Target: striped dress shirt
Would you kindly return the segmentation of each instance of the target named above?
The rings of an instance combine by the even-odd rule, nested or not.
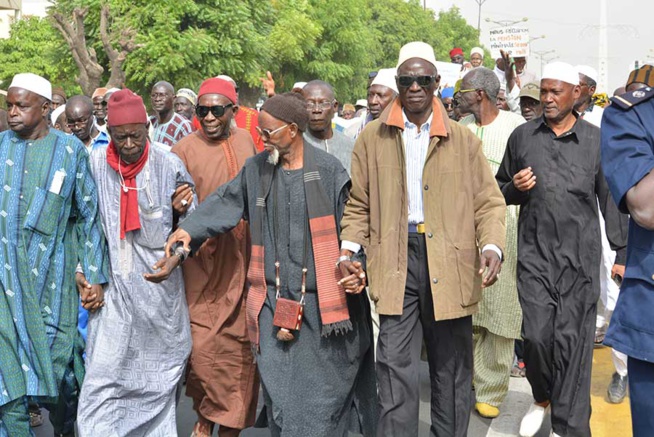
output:
[[[429,117],[427,121],[419,127],[415,124],[409,121],[404,111],[402,112],[405,128],[402,135],[405,154],[407,191],[409,200],[408,205],[408,220],[409,224],[416,224],[424,222],[423,202],[422,193],[422,178],[425,161],[430,141],[430,128],[433,116],[433,112]]]

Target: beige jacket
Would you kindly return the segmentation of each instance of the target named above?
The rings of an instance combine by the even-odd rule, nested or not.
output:
[[[423,199],[429,274],[436,320],[455,319],[473,314],[481,297],[481,278],[478,274],[480,262],[479,248],[495,243],[503,252],[505,243],[505,201],[483,153],[480,140],[467,128],[449,120],[441,103],[434,98],[432,123],[430,127],[430,142],[423,172]],[[404,124],[400,100],[396,98],[385,110],[378,119],[370,123],[357,139],[352,156],[352,188],[342,221],[340,239],[358,243],[364,247],[367,255],[367,270],[371,294],[380,315],[402,315],[407,269],[408,222],[408,202],[405,157],[402,135]]]

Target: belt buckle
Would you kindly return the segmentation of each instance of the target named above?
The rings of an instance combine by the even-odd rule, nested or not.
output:
[[[426,233],[425,232],[425,225],[424,223],[420,223],[416,225],[416,229],[417,233],[422,234]]]

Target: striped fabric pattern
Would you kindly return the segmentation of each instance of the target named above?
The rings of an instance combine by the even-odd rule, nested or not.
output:
[[[99,219],[96,187],[88,168],[88,156],[83,145],[76,137],[51,129],[47,137],[34,141],[21,140],[11,131],[0,133],[0,162],[3,166],[0,178],[0,312],[5,315],[0,319],[0,406],[22,396],[56,397],[65,371],[71,359],[77,334],[76,327],[78,297],[74,282],[75,265],[79,259],[89,283],[107,283],[107,269],[106,246]],[[65,174],[60,191],[53,187],[56,172]],[[75,241],[66,237],[68,226],[76,226]]]
[[[408,220],[409,224],[424,223],[423,201],[422,194],[422,178],[425,160],[429,146],[430,138],[430,129],[433,113],[429,118],[419,129],[414,123],[410,122],[403,111],[403,115],[405,127],[402,135],[405,154],[408,200],[409,209]]]

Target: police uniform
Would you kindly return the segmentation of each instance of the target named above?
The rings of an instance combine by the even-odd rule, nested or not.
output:
[[[629,383],[634,437],[654,437],[654,338],[654,234],[630,219],[627,253],[626,270],[616,308],[604,343],[628,355]],[[602,139],[601,146],[603,170],[613,196],[622,212],[627,213],[626,193],[654,169],[654,87],[647,87],[614,97],[610,106],[605,109],[601,133]]]

